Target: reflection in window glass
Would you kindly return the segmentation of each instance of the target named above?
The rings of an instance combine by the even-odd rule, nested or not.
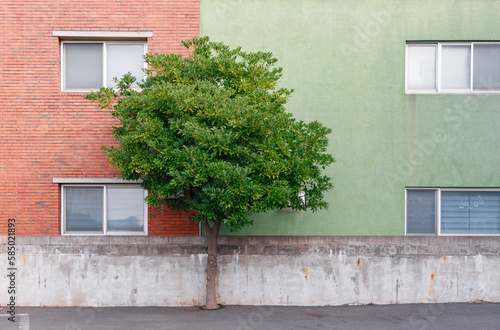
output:
[[[108,201],[107,199],[108,206],[107,210],[108,212],[108,223],[107,221],[108,230],[117,230],[142,231],[144,226],[144,203],[143,190],[135,188],[108,188]]]

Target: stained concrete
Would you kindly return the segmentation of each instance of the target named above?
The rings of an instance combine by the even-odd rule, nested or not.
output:
[[[435,303],[486,301],[500,302],[500,272],[499,237],[324,237],[220,237],[218,288],[219,303],[230,305],[321,306],[325,305]],[[205,294],[206,241],[202,237],[156,238],[151,237],[146,240],[136,240],[132,237],[106,237],[97,241],[88,237],[71,238],[67,241],[40,237],[28,237],[20,240],[17,247],[16,302],[18,306],[199,306],[204,304]],[[6,272],[0,279],[0,288],[7,288],[8,280]],[[6,305],[7,295],[0,295],[0,305]],[[4,259],[6,246],[1,245]]]

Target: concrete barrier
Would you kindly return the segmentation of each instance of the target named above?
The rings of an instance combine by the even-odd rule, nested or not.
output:
[[[376,304],[485,301],[500,302],[500,253],[500,237],[453,236],[433,237],[367,236],[297,236],[283,237],[261,236],[246,237],[238,236],[224,236],[219,239],[219,257],[218,294],[220,303],[230,305],[296,305],[311,306],[357,304]],[[205,293],[206,237],[114,236],[16,236],[16,306],[203,306]],[[0,290],[7,291],[9,284],[7,269],[7,236],[0,236],[4,273],[0,278]],[[6,306],[8,295],[0,295],[0,304]]]

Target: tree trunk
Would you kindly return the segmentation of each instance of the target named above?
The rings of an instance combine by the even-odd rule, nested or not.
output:
[[[217,276],[217,240],[221,224],[221,219],[217,219],[214,224],[212,229],[207,222],[202,222],[203,227],[206,232],[207,236],[208,251],[207,268],[206,300],[205,309],[216,309],[220,307],[217,303],[217,293],[216,295],[217,284],[216,280]]]

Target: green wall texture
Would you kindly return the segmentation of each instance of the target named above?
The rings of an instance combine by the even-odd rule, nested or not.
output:
[[[409,1],[387,0],[200,0],[200,35],[207,35],[214,41],[221,41],[248,51],[271,51],[278,59],[278,65],[284,69],[282,86],[295,89],[287,108],[297,117],[306,121],[319,120],[332,129],[329,150],[337,160],[327,171],[336,187],[326,197],[330,205],[328,210],[315,213],[305,212],[280,211],[254,216],[254,226],[239,233],[245,235],[404,235],[404,201],[405,187],[500,187],[499,167],[500,163],[500,136],[498,126],[500,119],[500,94],[428,95],[405,95],[405,42],[413,40],[445,41],[464,40],[500,40],[500,1],[476,0],[429,0]]]

